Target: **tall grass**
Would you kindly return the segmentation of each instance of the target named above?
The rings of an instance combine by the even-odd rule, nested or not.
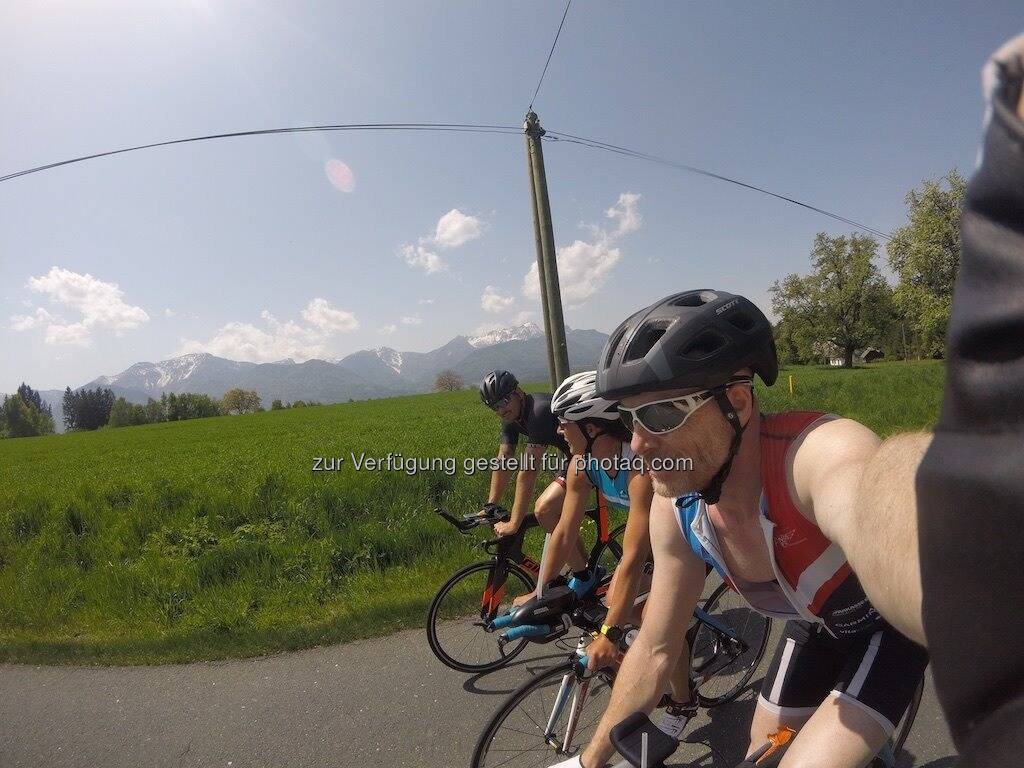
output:
[[[487,493],[487,474],[464,475],[460,460],[494,455],[500,426],[472,392],[457,392],[35,438],[0,441],[0,659],[29,661],[145,663],[254,654],[370,635],[418,624],[434,591],[453,569],[483,554],[430,512],[438,504],[458,512],[475,508]],[[943,370],[938,363],[884,365],[850,371],[804,368],[785,370],[776,388],[758,390],[764,409],[818,408],[857,418],[882,434],[929,426],[937,417]],[[435,470],[417,474],[354,470],[349,453],[379,456],[398,452],[407,457],[455,456],[460,461],[455,477]],[[312,472],[315,457],[344,457],[340,471]],[[787,376],[795,377],[795,395],[789,396]]]

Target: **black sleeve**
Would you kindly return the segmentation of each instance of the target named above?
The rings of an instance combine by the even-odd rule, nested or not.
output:
[[[918,472],[917,486],[924,623],[937,691],[964,767],[1021,765],[1024,761],[1024,124],[1015,113],[1023,76],[1020,62],[1004,71],[1003,83],[995,96],[981,164],[969,186],[962,218],[962,261],[955,289],[947,347],[947,378],[940,420],[931,446]]]
[[[500,443],[514,448],[518,446],[520,435],[519,431],[512,423],[503,423],[501,431]]]

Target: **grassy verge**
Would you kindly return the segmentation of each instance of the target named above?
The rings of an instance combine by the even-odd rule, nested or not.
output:
[[[473,508],[486,493],[487,474],[464,474],[462,460],[494,455],[499,426],[471,391],[348,404],[0,442],[0,659],[48,663],[155,663],[243,656],[371,636],[421,624],[431,596],[452,571],[481,554],[430,511],[439,503],[457,512]],[[758,390],[765,410],[818,408],[857,418],[882,434],[930,426],[937,418],[943,371],[940,363],[875,365],[850,372],[808,367],[785,370],[776,388]],[[457,472],[356,471],[350,454],[455,457]],[[343,457],[339,471],[312,472],[315,457]],[[794,376],[794,395],[789,394],[788,375]]]

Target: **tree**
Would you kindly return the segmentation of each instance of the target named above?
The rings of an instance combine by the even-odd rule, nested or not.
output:
[[[889,263],[899,277],[894,296],[895,304],[906,323],[919,355],[940,356],[945,354],[945,340],[951,309],[953,288],[961,258],[960,214],[966,190],[967,181],[954,168],[941,180],[924,180],[920,189],[910,190],[905,199],[909,209],[909,223],[896,230],[888,245]]]
[[[29,408],[46,414],[50,416],[52,421],[52,411],[50,406],[43,401],[39,392],[33,389],[23,381],[17,390],[17,394]]]
[[[465,385],[463,378],[452,369],[445,369],[438,373],[434,385],[434,389],[440,391],[457,391],[462,389]]]
[[[70,430],[94,430],[107,424],[115,401],[114,395],[110,389],[80,390],[73,393],[69,386],[65,391],[63,399],[65,425]]]
[[[222,398],[221,403],[223,412],[227,414],[238,413],[236,414],[252,413],[258,411],[261,406],[260,398],[257,392],[238,388],[234,388],[227,391]]]
[[[54,423],[50,406],[43,401],[39,393],[23,382],[18,388],[15,394],[5,397],[0,409],[0,437],[23,437],[50,434],[54,433]]]
[[[271,406],[271,410],[279,410],[283,409],[283,405],[281,399],[274,399]]]
[[[807,360],[820,357],[823,343],[834,345],[841,353],[845,367],[852,367],[854,351],[884,335],[892,317],[892,291],[874,264],[879,244],[873,238],[857,235],[832,237],[820,232],[815,239],[811,254],[813,272],[806,276],[791,274],[781,281],[776,281],[771,288],[773,310],[780,318],[784,333],[785,351]]]
[[[3,402],[0,406],[0,424],[4,437],[13,438],[35,436],[39,434],[37,425],[34,420],[32,411],[16,393],[15,395],[4,396]]]
[[[121,397],[116,399],[111,409],[108,426],[113,427],[135,426],[148,423],[147,412],[147,407],[139,404],[130,403],[125,398]],[[151,399],[150,402],[156,402]]]

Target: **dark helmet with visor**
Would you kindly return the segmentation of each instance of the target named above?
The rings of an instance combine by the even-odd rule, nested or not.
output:
[[[706,389],[722,385],[742,368],[749,368],[768,385],[772,385],[778,376],[778,361],[770,322],[754,304],[744,297],[720,291],[704,289],[673,294],[632,315],[612,333],[602,352],[597,372],[597,392],[601,397],[616,399],[635,394],[683,388]]]
[[[481,398],[485,405],[492,408],[501,400],[515,392],[519,386],[518,380],[511,372],[504,370],[496,370],[487,374],[481,383],[479,389]]]

